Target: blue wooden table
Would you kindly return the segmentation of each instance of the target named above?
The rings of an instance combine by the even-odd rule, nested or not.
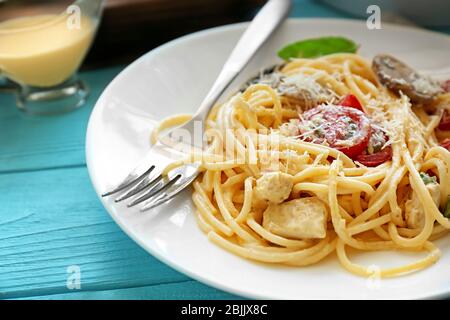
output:
[[[13,96],[0,94],[0,299],[20,298],[29,299],[233,299],[238,297],[209,287],[173,270],[148,254],[124,234],[108,215],[95,194],[87,173],[84,150],[86,126],[91,111],[102,90],[125,66],[111,68],[81,73],[81,77],[90,85],[91,93],[86,106],[71,113],[49,117],[33,117],[25,115],[16,110]],[[349,17],[344,14],[310,0],[296,0],[292,15],[299,17]],[[80,271],[80,288],[72,281],[78,267]]]

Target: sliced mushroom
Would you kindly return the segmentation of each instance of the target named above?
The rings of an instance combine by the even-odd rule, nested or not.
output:
[[[279,65],[274,65],[264,69],[260,71],[260,73],[250,79],[242,86],[240,90],[243,91],[253,84],[257,84],[259,83],[268,85],[273,88],[276,88],[279,84],[282,76],[280,72],[278,71],[282,68],[283,64]]]
[[[240,89],[242,91],[246,90],[249,86],[256,84],[265,84],[276,90],[278,94],[289,99],[292,105],[294,105],[304,111],[314,107],[322,103],[328,102],[334,99],[337,95],[330,88],[326,88],[315,81],[311,76],[303,75],[299,75],[287,76],[280,72],[284,64],[276,65],[262,70],[259,75],[256,76],[247,81]],[[293,78],[303,79],[304,83],[299,85]],[[313,80],[308,82],[308,79]]]
[[[384,86],[397,93],[402,92],[408,96],[413,103],[417,103],[426,104],[432,101],[442,90],[439,83],[425,76],[421,75],[405,64],[392,56],[381,54],[373,58],[372,67],[379,80]]]

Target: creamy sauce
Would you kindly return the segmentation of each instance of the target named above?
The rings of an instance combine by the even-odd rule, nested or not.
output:
[[[41,15],[37,16],[14,19],[0,23],[0,73],[4,73],[7,77],[19,83],[41,87],[46,87],[60,84],[69,78],[79,67],[92,41],[95,29],[95,22],[88,17],[82,16],[80,22],[80,28],[67,28],[67,16],[61,15]]]

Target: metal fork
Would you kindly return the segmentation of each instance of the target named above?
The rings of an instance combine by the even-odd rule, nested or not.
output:
[[[247,64],[261,46],[288,15],[291,5],[291,0],[269,0],[256,16],[239,40],[225,64],[215,82],[191,120],[183,125],[164,133],[150,149],[137,167],[129,173],[127,177],[118,185],[102,195],[104,197],[121,193],[114,201],[118,202],[129,198],[128,208],[143,203],[141,211],[148,210],[168,201],[184,189],[197,177],[199,164],[194,163],[178,167],[168,172],[167,176],[163,176],[163,170],[170,164],[184,156],[193,148],[203,149],[202,139],[194,136],[203,135],[203,130],[194,132],[195,123],[204,123],[209,111],[225,90]],[[175,134],[180,132],[189,134]]]

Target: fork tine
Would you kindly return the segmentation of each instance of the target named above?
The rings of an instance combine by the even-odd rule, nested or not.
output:
[[[105,197],[116,193],[134,184],[139,181],[145,176],[153,171],[155,167],[154,165],[149,166],[151,167],[140,165],[130,172],[126,178],[117,186],[111,190],[103,194],[102,193],[102,197]]]
[[[168,201],[174,197],[188,186],[198,175],[198,171],[192,173],[192,172],[187,175],[185,171],[182,175],[181,179],[177,181],[174,185],[167,189],[161,194],[157,194],[151,197],[144,202],[140,212],[143,212],[149,210],[158,206]]]
[[[169,192],[165,192],[162,194],[147,200],[143,205],[143,206],[140,211],[143,212],[147,211],[160,205],[170,200],[174,197],[180,192],[185,189],[185,184],[180,184],[182,185],[176,185],[174,190],[169,190]]]
[[[161,174],[158,175],[154,174],[153,175],[149,174],[137,184],[136,184],[130,188],[127,192],[123,194],[114,200],[116,203],[122,201],[131,197],[144,190],[145,189],[154,187],[159,181],[163,178]]]
[[[156,207],[168,201],[174,197],[180,190],[176,190],[178,191],[169,194],[165,193],[164,193],[145,202],[143,206],[139,211],[144,212]],[[177,188],[180,189],[184,189],[182,188]]]
[[[142,202],[159,193],[169,188],[181,178],[181,175],[176,175],[176,176],[160,187],[149,190],[139,197],[127,205],[128,207],[132,207]]]

